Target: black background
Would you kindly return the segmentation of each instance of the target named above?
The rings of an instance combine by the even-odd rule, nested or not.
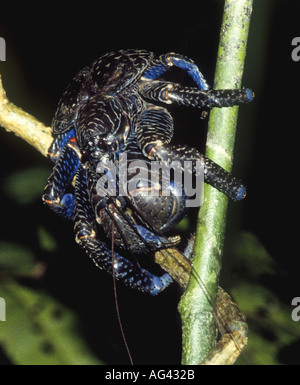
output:
[[[0,64],[4,85],[10,100],[50,126],[58,99],[69,81],[76,72],[96,58],[109,51],[124,48],[144,48],[159,54],[172,51],[190,56],[198,65],[212,85],[222,15],[223,1],[211,1],[159,3],[149,2],[116,2],[109,4],[100,2],[64,3],[39,3],[30,9],[28,4],[10,9],[1,8],[0,21],[0,36],[6,39],[7,61]],[[236,142],[234,173],[243,178],[248,189],[247,200],[238,204],[230,204],[228,229],[252,231],[256,235],[278,265],[278,276],[268,284],[288,306],[299,293],[299,205],[298,201],[299,149],[299,117],[300,62],[293,62],[291,40],[300,34],[300,2],[295,0],[256,0],[252,17],[243,85],[255,90],[256,98],[252,104],[241,108]],[[127,363],[126,351],[113,345],[123,346],[115,313],[111,278],[100,272],[88,261],[74,242],[72,226],[53,214],[40,201],[26,210],[19,211],[1,197],[1,237],[30,244],[39,253],[34,233],[37,223],[46,223],[55,236],[59,245],[58,255],[51,255],[46,283],[52,294],[76,310],[79,298],[81,305],[80,309],[83,329],[93,348],[109,363]],[[122,287],[119,291],[121,317],[136,363],[178,363],[180,359],[180,327],[177,311],[178,291],[173,287],[158,298],[151,298]],[[43,164],[51,170],[50,162],[20,140],[2,130],[0,136],[1,178],[15,170],[36,164]],[[177,139],[191,144],[205,136],[206,123],[199,122],[198,113],[181,110],[176,113],[179,134]],[[174,327],[174,319],[178,320]]]

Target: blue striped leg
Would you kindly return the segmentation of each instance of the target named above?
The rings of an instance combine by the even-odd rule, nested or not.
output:
[[[61,152],[67,143],[70,139],[75,138],[75,131],[76,130],[72,129],[65,133],[61,134],[58,135],[52,143],[48,151],[48,155],[54,164],[55,163],[57,162],[61,153]]]
[[[137,142],[144,155],[150,159],[162,162],[169,162],[176,161],[181,162],[183,169],[185,160],[191,162],[193,166],[191,172],[196,175],[197,166],[195,162],[199,162],[203,165],[204,171],[204,182],[209,184],[225,194],[233,200],[239,200],[245,197],[246,191],[244,186],[240,180],[234,177],[229,173],[210,159],[199,153],[196,149],[183,145],[177,146],[169,144],[173,133],[173,124],[172,117],[166,109],[148,105],[148,109],[143,112],[139,117],[136,127],[137,137]]]
[[[45,204],[46,204],[59,215],[69,219],[74,219],[74,196],[70,193],[65,193],[67,189],[71,184],[73,178],[80,164],[80,160],[78,147],[75,141],[71,140],[64,146],[59,159],[53,169],[53,171],[49,178],[42,198]]]
[[[95,216],[90,203],[87,191],[86,172],[82,167],[78,171],[76,178],[75,191],[76,207],[75,224],[76,242],[81,246],[96,265],[96,266],[112,275],[112,257],[114,260],[114,268],[116,279],[120,281],[127,286],[131,287],[152,295],[156,295],[165,289],[173,280],[168,274],[164,274],[160,277],[156,276],[121,256],[116,252],[112,255],[112,251],[110,247],[99,239],[96,224]]]
[[[202,74],[199,69],[193,61],[189,58],[178,54],[173,53],[169,53],[154,59],[143,75],[142,80],[152,80],[156,79],[165,72],[173,66],[175,66],[184,70],[188,73],[195,82],[200,90],[208,90],[208,85]]]

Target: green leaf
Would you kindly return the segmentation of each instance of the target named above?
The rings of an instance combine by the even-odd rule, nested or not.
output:
[[[258,365],[276,365],[280,364],[279,358],[279,354],[282,349],[299,340],[300,336],[300,330],[299,323],[293,321],[291,315],[293,308],[285,305],[269,290],[261,285],[250,283],[243,283],[234,286],[231,292],[234,298],[240,306],[241,310],[247,317],[249,328],[249,340],[245,356],[246,355],[250,361]]]
[[[234,256],[235,264],[235,269],[238,269],[240,267],[247,271],[248,276],[253,278],[257,278],[263,274],[267,274],[274,275],[276,270],[274,261],[268,252],[262,244],[255,234],[248,232],[241,232],[237,237],[234,243],[230,254]]]
[[[293,321],[291,315],[293,308],[285,304],[268,288],[263,285],[266,277],[276,274],[276,264],[257,236],[249,232],[243,232],[238,235],[232,247],[230,254],[235,262],[233,267],[234,277],[230,282],[230,286],[229,291],[240,308],[242,312],[246,315],[249,328],[248,341],[248,345],[245,354],[247,361],[241,357],[238,363],[250,363],[267,365],[276,365],[281,364],[280,359],[280,352],[299,340],[300,336],[300,331],[299,324]]]
[[[102,363],[91,353],[79,331],[77,319],[74,313],[40,290],[33,290],[18,283],[12,280],[8,280],[1,283],[0,296],[6,300],[6,322],[0,322],[0,343],[6,355],[14,364],[23,365],[77,365],[100,364]]]
[[[31,203],[36,199],[40,199],[43,193],[44,186],[46,182],[49,175],[49,169],[44,167],[34,167],[20,171],[14,173],[5,178],[3,182],[3,190],[11,199],[15,200],[18,204],[25,205]]]
[[[56,250],[57,246],[57,244],[55,238],[49,233],[47,229],[42,226],[39,226],[37,230],[37,234],[39,242],[41,249],[42,249],[49,252],[53,252]]]
[[[30,272],[34,266],[36,261],[35,260],[34,254],[31,250],[24,246],[14,243],[4,241],[0,241],[0,271],[8,272],[16,274],[25,274]]]

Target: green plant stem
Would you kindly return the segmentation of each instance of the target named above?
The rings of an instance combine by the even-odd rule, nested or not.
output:
[[[183,334],[183,349],[182,364],[198,364],[202,362],[216,342],[216,329],[212,304],[216,294],[219,279],[225,227],[226,223],[227,197],[210,186],[205,185],[205,200],[199,214],[195,244],[193,265],[202,282],[199,286],[199,278],[192,274],[188,287],[179,304],[179,310],[181,314]],[[246,46],[253,0],[226,0],[224,8],[214,86],[215,89],[223,89],[240,88],[246,52]],[[206,155],[227,170],[231,171],[238,110],[237,106],[228,108],[213,109],[210,114],[206,150]],[[208,290],[203,290],[203,283]]]

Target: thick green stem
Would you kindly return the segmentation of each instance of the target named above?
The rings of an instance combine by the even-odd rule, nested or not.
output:
[[[192,274],[188,287],[179,305],[182,320],[183,336],[183,351],[182,364],[198,364],[203,361],[216,342],[216,328],[214,318],[214,311],[212,305],[217,291],[221,262],[224,234],[226,222],[227,197],[210,186],[205,185],[205,199],[199,214],[194,254],[194,268],[201,279],[201,285],[196,275]],[[224,9],[214,87],[216,89],[223,89],[240,88],[243,71],[248,33],[253,0],[226,0]],[[228,108],[214,109],[210,113],[207,142],[206,155],[227,170],[231,171],[238,110],[237,106]],[[207,289],[203,291],[203,283]]]

